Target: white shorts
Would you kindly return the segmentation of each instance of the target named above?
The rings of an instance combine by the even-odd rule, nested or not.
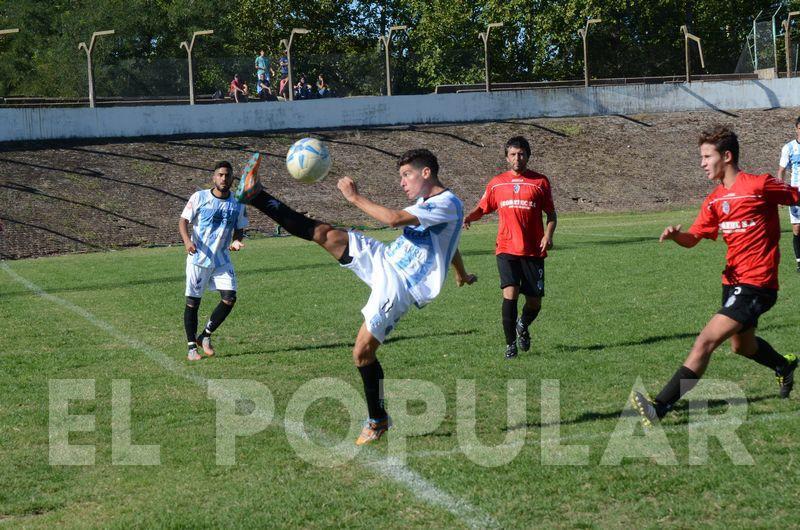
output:
[[[194,264],[192,255],[188,255],[186,266],[186,292],[184,296],[200,298],[204,293],[207,287],[213,290],[221,291],[225,290],[230,291],[237,291],[237,282],[232,263],[228,263],[222,266],[215,268],[211,268],[201,267]]]
[[[791,224],[800,224],[800,206],[789,206],[789,216]]]
[[[382,344],[386,337],[394,328],[401,317],[415,304],[415,300],[406,288],[405,283],[392,266],[384,257],[385,244],[352,230],[349,234],[349,254],[352,260],[349,264],[342,266],[351,270],[372,289],[370,297],[362,311],[367,329]]]

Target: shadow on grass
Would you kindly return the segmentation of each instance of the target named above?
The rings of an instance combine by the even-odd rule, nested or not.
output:
[[[293,347],[286,347],[267,349],[251,350],[238,353],[228,353],[218,358],[228,358],[251,355],[259,355],[292,352],[298,352],[345,348],[349,351],[353,345],[352,341],[346,342],[335,342],[319,344],[310,344]],[[384,345],[412,340],[436,337],[461,336],[477,333],[477,329],[468,329],[434,333],[427,333],[403,335],[388,338],[384,343]]]

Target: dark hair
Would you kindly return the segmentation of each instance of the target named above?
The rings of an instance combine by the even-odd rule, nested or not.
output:
[[[409,164],[417,169],[421,169],[425,167],[429,168],[433,178],[438,179],[439,164],[436,156],[430,151],[426,149],[415,149],[404,152],[397,161],[398,170],[401,166]]]
[[[222,168],[226,168],[232,173],[233,171],[231,163],[227,161],[220,161],[215,164],[214,169],[215,173],[218,169]]]
[[[531,148],[529,143],[524,137],[520,136],[516,136],[511,138],[506,142],[505,147],[505,154],[507,155],[510,148],[514,147],[525,151],[527,156],[530,157],[531,153]]]
[[[796,126],[800,125],[800,117],[799,115],[795,122],[795,126]]]
[[[718,152],[723,155],[725,151],[731,152],[734,164],[738,164],[739,156],[739,144],[737,136],[729,126],[716,125],[713,129],[704,131],[700,135],[698,139],[698,145],[709,144],[713,144]]]

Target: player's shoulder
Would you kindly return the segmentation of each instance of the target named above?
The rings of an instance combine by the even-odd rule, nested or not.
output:
[[[543,174],[533,170],[526,169],[523,175],[526,179],[537,181],[543,181],[549,185],[549,178]]]
[[[513,171],[505,171],[494,176],[488,183],[488,187],[492,187],[496,185],[505,183],[510,182],[513,177]]]

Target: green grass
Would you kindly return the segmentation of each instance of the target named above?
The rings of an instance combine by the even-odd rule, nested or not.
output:
[[[650,457],[625,458],[619,466],[600,463],[622,412],[637,378],[655,394],[683,360],[695,336],[718,306],[725,244],[706,242],[689,251],[656,239],[667,222],[692,223],[694,210],[653,214],[562,216],[556,235],[556,247],[547,261],[544,309],[532,329],[533,350],[510,362],[503,359],[499,288],[493,253],[495,224],[478,224],[464,234],[461,247],[468,269],[480,275],[478,284],[458,289],[450,279],[442,295],[428,307],[408,313],[379,353],[387,378],[426,380],[439,386],[445,398],[447,411],[435,431],[407,439],[406,468],[451,497],[475,508],[465,514],[429,502],[414,488],[374,470],[394,441],[392,430],[376,447],[335,468],[314,466],[297,456],[282,423],[289,401],[301,385],[319,377],[337,378],[361,394],[361,382],[349,355],[369,289],[315,246],[295,238],[254,239],[234,258],[240,285],[237,307],[215,336],[219,356],[190,365],[185,359],[182,325],[184,253],[182,248],[141,249],[10,262],[8,267],[56,298],[41,297],[0,269],[0,318],[4,327],[0,353],[0,524],[48,528],[54,525],[128,528],[132,526],[455,527],[492,522],[504,527],[771,527],[795,525],[800,515],[796,447],[800,419],[796,397],[781,402],[771,373],[721,347],[706,376],[736,383],[748,397],[748,421],[735,430],[755,464],[735,465],[721,444],[711,439],[706,463],[689,466],[689,411],[683,406],[662,423],[677,465],[659,465]],[[192,376],[208,379],[245,379],[264,384],[274,397],[276,421],[260,433],[237,439],[235,466],[215,464],[215,404]],[[48,382],[53,379],[94,379],[96,399],[71,401],[69,413],[94,415],[96,430],[69,434],[70,443],[96,446],[95,465],[49,465]],[[477,437],[488,446],[524,429],[525,445],[510,463],[490,468],[473,463],[458,449],[456,391],[459,380],[474,380],[477,390]],[[799,285],[792,261],[791,238],[784,233],[780,301],[762,320],[760,333],[780,352],[791,353],[800,338]],[[111,386],[119,379],[131,381],[132,443],[160,445],[160,466],[112,465]],[[588,447],[588,461],[580,466],[543,465],[543,443],[553,435],[542,428],[541,380],[560,380],[561,444]],[[305,418],[313,438],[348,442],[349,418],[343,405],[327,398],[311,405]],[[526,419],[507,427],[506,383],[521,378],[527,385]],[[73,310],[78,306],[114,329],[102,329]],[[204,320],[218,298],[211,292],[200,309]],[[710,414],[726,413],[726,405],[713,402]],[[160,351],[174,361],[174,366],[156,362]],[[412,401],[410,412],[421,415],[426,406]],[[375,232],[380,239],[393,239],[395,231]],[[146,352],[125,337],[139,340]]]

